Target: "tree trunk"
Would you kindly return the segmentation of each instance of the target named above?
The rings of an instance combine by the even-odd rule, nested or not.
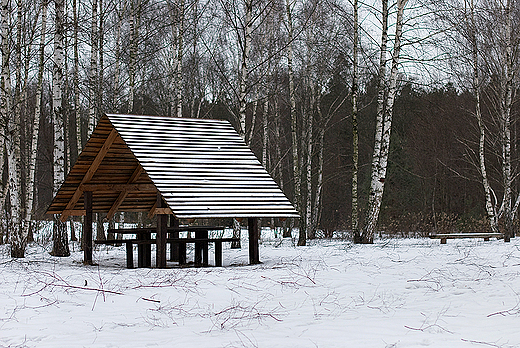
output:
[[[14,114],[9,118],[8,127],[7,145],[8,161],[8,178],[10,205],[10,218],[8,222],[8,227],[10,231],[11,257],[20,258],[24,257],[27,240],[26,232],[22,225],[24,221],[22,218],[21,183],[21,168],[20,164],[21,160],[20,142],[21,106],[21,71],[22,67],[21,46],[22,20],[22,6],[21,1],[17,1],[17,17],[18,21],[17,28],[17,37],[15,49],[16,55],[16,67],[15,106]]]
[[[120,76],[121,72],[120,61],[120,51],[121,38],[122,16],[120,8],[116,8],[117,17],[116,30],[115,62],[114,83],[113,91],[114,97],[114,109],[119,111],[120,107]]]
[[[41,33],[39,52],[38,75],[37,83],[35,113],[33,123],[31,140],[29,152],[29,168],[27,184],[26,217],[26,225],[29,226],[34,212],[34,202],[36,194],[35,185],[36,160],[38,152],[38,138],[42,105],[42,94],[43,84],[44,62],[45,40],[47,17],[47,10],[48,4],[47,0],[43,0],[42,4]]]
[[[182,95],[182,67],[183,49],[184,27],[185,5],[185,0],[180,0],[179,9],[179,16],[177,41],[176,67],[176,89],[177,95],[176,102],[177,100],[176,111],[176,117],[182,117],[182,106],[183,102]]]
[[[504,239],[507,243],[514,236],[513,223],[512,196],[512,185],[511,154],[511,110],[514,91],[513,90],[513,81],[515,73],[513,69],[512,29],[511,16],[511,0],[507,0],[505,11],[506,17],[506,45],[505,60],[506,60],[504,77],[505,79],[502,91],[502,97],[500,101],[501,108],[502,130],[502,167],[503,175],[504,195],[503,199],[505,224],[504,229]]]
[[[97,95],[96,99],[97,115],[101,115],[103,112],[103,95],[104,73],[104,15],[103,0],[99,0],[99,22],[98,37],[99,41],[98,45],[99,55],[98,74],[97,87]],[[94,124],[97,124],[98,119],[97,117]]]
[[[407,0],[398,0],[397,5],[396,29],[395,34],[394,49],[392,53],[392,66],[388,84],[388,93],[382,111],[383,116],[381,119],[382,123],[380,125],[380,116],[379,112],[377,122],[379,127],[376,130],[376,138],[375,142],[372,169],[372,175],[368,211],[361,242],[366,243],[372,243],[379,216],[383,194],[388,159],[393,109],[394,102],[397,89],[398,66],[399,64],[404,10]],[[380,105],[378,103],[378,113],[380,109]],[[387,41],[383,37],[382,42]],[[381,57],[384,57],[382,51]],[[382,63],[387,63],[382,60]]]
[[[11,89],[11,84],[9,60],[10,60],[9,41],[9,28],[8,24],[9,8],[9,0],[2,0],[1,5],[1,40],[2,62],[0,81],[0,111],[2,124],[0,126],[0,177],[4,177],[3,173],[4,171],[6,138],[7,134],[7,127],[9,120]],[[0,192],[0,210],[3,216],[6,212],[5,208],[6,195],[9,184],[3,183]]]
[[[130,33],[131,37],[130,44],[130,48],[129,67],[128,65],[129,73],[129,85],[128,108],[128,113],[134,113],[135,86],[136,70],[136,61],[138,42],[138,26],[136,22],[136,11],[139,12],[140,8],[136,9],[134,5],[134,0],[130,0],[131,5],[130,26]]]
[[[97,120],[97,111],[98,89],[99,87],[97,83],[98,73],[98,45],[99,41],[98,34],[98,5],[97,0],[92,0],[91,37],[90,71],[89,82],[89,107],[88,130],[87,139],[93,131]]]
[[[262,166],[267,169],[267,156],[268,150],[267,152],[268,142],[268,115],[269,103],[269,99],[266,97],[264,101],[263,115],[262,124],[262,135],[263,133],[262,142]]]
[[[300,165],[298,146],[297,126],[296,103],[296,97],[294,83],[293,60],[293,48],[292,44],[293,40],[293,32],[292,13],[290,0],[286,0],[286,10],[288,34],[287,56],[289,87],[290,108],[291,128],[292,167],[292,173],[294,185],[294,194],[293,203],[296,209],[301,213],[301,187],[300,168],[299,163]]]
[[[55,0],[55,22],[53,84],[53,100],[52,105],[53,111],[54,137],[54,195],[56,194],[65,178],[64,167],[65,163],[64,132],[62,98],[63,72],[63,42],[64,24],[63,20],[64,12],[64,0]],[[70,256],[66,226],[60,219],[59,215],[54,215],[53,234],[53,249],[51,254],[55,256]]]
[[[78,18],[78,8],[77,4],[78,0],[73,0],[73,31],[74,41],[73,45],[74,57],[74,73],[73,77],[74,93],[74,111],[72,116],[75,121],[76,129],[76,141],[78,152],[82,150],[81,123],[80,112],[80,105],[79,74],[79,52],[78,33],[79,29]]]
[[[358,0],[353,0],[354,21],[353,25],[354,29],[353,46],[352,89],[351,93],[352,113],[352,145],[353,149],[352,162],[352,172],[351,207],[351,227],[354,235],[358,238],[360,234],[359,227],[358,202],[358,175],[359,153],[358,115],[358,107],[357,103],[358,99],[358,52],[359,34],[358,11]]]
[[[245,141],[246,129],[246,113],[247,99],[246,101],[247,93],[247,78],[249,73],[248,68],[252,37],[252,27],[253,23],[252,16],[252,0],[244,0],[245,8],[245,25],[244,46],[242,52],[242,60],[240,72],[239,91],[239,120],[240,126],[239,133]]]
[[[473,67],[473,87],[475,95],[475,114],[477,119],[479,130],[479,164],[485,196],[485,206],[492,232],[499,233],[495,207],[492,202],[491,193],[491,188],[489,183],[485,161],[485,127],[482,118],[480,103],[480,91],[479,74],[478,53],[477,30],[475,22],[474,11],[475,9],[473,0],[471,0],[470,8],[471,32],[472,59]]]

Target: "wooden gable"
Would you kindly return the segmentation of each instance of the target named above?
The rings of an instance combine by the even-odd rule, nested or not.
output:
[[[172,213],[180,218],[255,217],[298,217],[298,213],[241,138],[227,121],[132,115],[104,115],[101,119],[47,211],[48,214],[62,214],[62,221],[69,216],[85,214],[82,192],[93,191],[93,212],[107,212],[110,219],[116,211],[141,211],[154,212],[159,191]]]

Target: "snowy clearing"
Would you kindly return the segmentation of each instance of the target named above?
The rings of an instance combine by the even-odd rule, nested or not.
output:
[[[520,237],[511,241],[450,240],[447,245],[440,245],[438,240],[418,239],[399,239],[379,240],[373,245],[354,245],[349,242],[320,240],[307,247],[293,247],[290,240],[265,242],[260,246],[261,265],[243,266],[248,260],[247,247],[237,251],[224,247],[224,268],[125,269],[124,246],[96,248],[95,257],[100,266],[82,266],[82,253],[76,250],[70,258],[55,258],[35,247],[30,248],[25,259],[11,260],[4,245],[0,250],[0,347],[162,347],[175,345],[183,347],[520,347],[520,331],[517,326],[520,315]]]

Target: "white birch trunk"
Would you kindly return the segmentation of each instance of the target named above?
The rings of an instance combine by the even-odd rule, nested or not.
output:
[[[54,196],[65,179],[64,167],[65,163],[64,132],[64,121],[62,107],[63,64],[64,57],[63,53],[64,31],[64,24],[63,20],[64,14],[64,0],[55,0],[55,19],[54,56],[53,79],[53,98],[52,105],[53,111],[54,137]],[[61,222],[59,216],[55,214],[53,229],[53,248],[52,255],[57,256],[69,256],[70,254],[68,243],[68,238],[65,223]]]
[[[294,186],[294,194],[293,203],[296,209],[301,213],[301,192],[300,163],[298,147],[297,126],[296,104],[296,100],[294,83],[293,60],[293,28],[291,4],[290,0],[286,0],[286,10],[288,34],[287,55],[289,86],[290,109],[291,127],[291,137],[292,159],[292,173]]]
[[[92,0],[91,37],[90,71],[89,82],[89,107],[88,130],[87,139],[93,131],[96,123],[97,115],[97,103],[98,95],[97,90],[99,87],[97,86],[98,68],[98,23],[97,25],[98,17],[98,5],[97,0]]]
[[[80,110],[80,105],[79,74],[79,50],[78,33],[79,29],[78,16],[77,0],[73,0],[73,24],[74,28],[73,31],[74,41],[73,45],[74,57],[74,73],[73,77],[74,91],[74,117],[76,121],[76,139],[78,150],[78,152],[82,150],[81,121],[79,110]]]
[[[134,0],[130,0],[131,5],[130,8],[130,20],[129,18],[130,26],[130,33],[131,37],[130,44],[130,56],[128,70],[129,68],[129,88],[128,105],[127,110],[129,114],[133,113],[134,107],[135,86],[136,68],[137,43],[138,33],[138,29],[136,24],[135,13],[136,10],[134,4]]]
[[[253,23],[252,18],[252,0],[244,0],[245,10],[245,24],[244,45],[242,53],[242,58],[239,81],[239,122],[240,126],[239,133],[243,139],[245,139],[246,131],[246,113],[247,99],[246,101],[247,93],[247,83],[249,59],[252,39],[252,27]]]
[[[242,59],[239,80],[239,123],[240,127],[239,132],[240,136],[246,141],[246,125],[247,87],[248,68],[251,45],[252,21],[252,0],[244,0],[245,8],[245,24],[244,47],[242,53]],[[234,220],[233,238],[240,238],[240,224],[235,218]],[[231,246],[233,248],[240,248],[240,243],[233,242]]]
[[[394,47],[392,55],[392,66],[388,83],[388,94],[383,109],[383,121],[379,129],[376,130],[376,135],[381,136],[380,140],[376,139],[376,143],[375,148],[379,149],[379,158],[377,162],[373,160],[371,185],[368,212],[366,224],[363,233],[362,242],[372,243],[379,216],[383,194],[388,159],[394,102],[397,89],[398,66],[399,66],[401,43],[404,10],[407,0],[397,0],[397,12]],[[373,154],[375,159],[376,153]]]
[[[2,0],[1,5],[1,40],[2,60],[2,64],[0,80],[0,113],[3,125],[0,128],[0,174],[3,178],[5,156],[4,148],[6,144],[5,140],[7,134],[7,130],[4,125],[7,125],[9,120],[8,113],[10,109],[11,85],[9,61],[10,54],[9,49],[9,41],[8,34],[9,30],[8,26],[9,4],[9,0]],[[0,192],[0,209],[4,209],[6,197],[6,193],[9,186],[8,184],[4,183],[3,188]]]
[[[116,34],[115,60],[114,83],[114,106],[116,110],[119,110],[120,104],[120,77],[121,73],[120,60],[121,51],[120,50],[121,38],[122,16],[119,8],[116,8],[117,13]]]
[[[258,102],[258,92],[256,92],[255,97],[253,104],[253,111],[251,121],[251,126],[248,133],[247,132],[245,143],[246,141],[246,145],[250,146],[255,130],[256,120],[258,109],[257,110]]]
[[[482,118],[480,103],[480,92],[478,54],[477,31],[475,20],[475,8],[473,0],[470,2],[471,38],[473,71],[473,87],[475,95],[475,114],[477,119],[479,130],[479,163],[482,180],[485,196],[485,207],[492,232],[498,233],[498,222],[496,218],[496,209],[492,201],[491,192],[491,188],[489,183],[485,161],[485,127]]]
[[[264,101],[263,113],[262,128],[263,133],[262,144],[262,163],[263,167],[267,169],[267,158],[268,136],[268,115],[269,103],[269,99],[266,97]]]
[[[512,28],[512,18],[511,0],[507,0],[505,11],[506,17],[506,49],[505,56],[506,60],[504,77],[505,81],[502,97],[500,102],[503,125],[502,126],[503,130],[502,137],[503,144],[502,165],[503,174],[504,196],[503,200],[504,206],[504,214],[505,222],[504,239],[507,243],[511,237],[514,237],[513,224],[512,195],[512,188],[511,151],[511,110],[514,91],[513,90],[513,80],[515,73],[513,69]]]
[[[180,0],[179,9],[179,16],[177,42],[176,67],[176,89],[177,95],[176,102],[177,100],[176,111],[176,117],[182,117],[182,106],[183,102],[182,95],[182,67],[183,49],[184,27],[185,5],[185,0]]]
[[[47,10],[48,4],[47,0],[43,0],[42,4],[41,33],[39,52],[38,75],[36,97],[35,113],[33,123],[31,141],[29,152],[29,168],[27,185],[26,218],[26,226],[29,226],[34,212],[34,201],[36,193],[35,186],[35,179],[36,161],[38,150],[37,146],[38,142],[39,126],[40,122],[42,101],[41,101],[43,86],[44,60],[45,46],[45,38],[47,18]]]
[[[98,37],[99,41],[98,46],[99,54],[98,73],[98,77],[96,89],[97,91],[96,106],[97,110],[96,114],[99,115],[103,113],[103,95],[104,73],[104,15],[103,0],[99,0],[99,22]],[[95,123],[96,125],[98,120],[96,116]]]
[[[352,163],[352,178],[351,201],[351,226],[355,238],[359,240],[359,228],[358,205],[358,174],[359,152],[359,144],[358,123],[357,119],[358,115],[358,107],[357,103],[358,95],[358,52],[359,34],[358,11],[358,0],[354,0],[353,3],[354,18],[353,57],[353,75],[351,103],[352,103],[352,134],[353,138],[352,143],[353,148]],[[321,138],[321,142],[323,142],[323,132],[322,130]],[[320,151],[323,152],[323,144],[321,144]]]
[[[324,137],[326,128],[326,124],[323,124],[323,115],[321,107],[321,97],[320,97],[316,107],[322,126],[318,133],[317,152],[317,175],[316,190],[314,200],[312,218],[312,228],[315,232],[317,230],[321,215],[321,200],[323,184],[324,153]]]
[[[27,240],[26,232],[22,225],[24,221],[22,218],[21,199],[21,169],[20,165],[21,159],[20,143],[21,103],[21,60],[21,45],[22,17],[21,2],[17,1],[18,8],[17,15],[18,19],[16,47],[16,64],[15,108],[14,112],[8,119],[7,150],[8,156],[8,174],[9,196],[11,208],[10,213],[11,215],[8,223],[8,227],[10,231],[11,257],[15,257],[19,258],[24,257]]]
[[[310,239],[315,239],[315,231],[313,230],[312,217],[312,169],[313,147],[312,143],[313,137],[313,116],[316,105],[316,94],[314,82],[310,82],[310,106],[307,112],[306,121],[306,160],[305,172],[306,178],[307,191],[305,215],[305,236]],[[299,245],[306,245],[302,243],[302,237],[300,234]]]

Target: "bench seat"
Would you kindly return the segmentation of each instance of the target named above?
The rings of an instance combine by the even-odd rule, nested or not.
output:
[[[504,236],[500,233],[496,233],[488,232],[490,233],[480,232],[474,233],[459,233],[437,234],[433,234],[429,235],[429,238],[434,239],[440,239],[442,244],[446,244],[447,239],[453,239],[474,238],[482,238],[486,241],[488,241],[492,238],[496,238],[498,239]]]

